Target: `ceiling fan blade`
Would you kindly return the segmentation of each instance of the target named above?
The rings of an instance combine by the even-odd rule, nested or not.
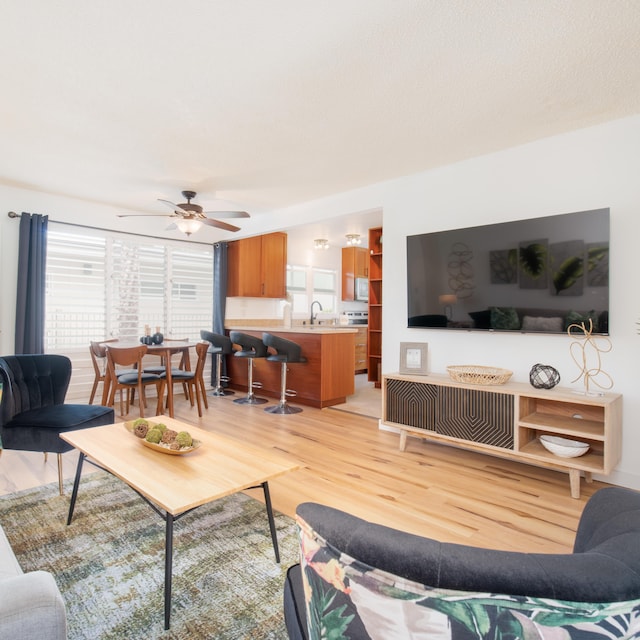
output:
[[[179,211],[187,215],[191,213],[183,209],[178,205],[170,201],[163,199],[157,199],[161,202],[165,204],[175,211]]]
[[[152,213],[154,214],[117,214],[117,217],[176,217],[171,214],[158,214]]]
[[[224,222],[209,218],[205,218],[201,220],[206,225],[215,227],[232,232],[236,232],[240,230],[240,228],[230,224]]]
[[[249,218],[250,214],[244,211],[207,211],[202,213],[221,218]]]

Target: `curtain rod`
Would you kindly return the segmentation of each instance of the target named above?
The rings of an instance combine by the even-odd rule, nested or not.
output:
[[[50,221],[56,224],[68,226],[112,233],[122,233],[126,235],[138,236],[148,238],[160,240],[169,240],[173,241],[186,242],[190,244],[199,244],[209,246],[217,244],[221,241],[213,242],[203,242],[182,240],[182,239],[175,240],[171,238],[167,238],[145,234],[137,233],[133,233],[98,227],[73,223],[56,221]],[[22,215],[13,211],[8,211],[8,217],[13,219],[22,217],[20,216]]]

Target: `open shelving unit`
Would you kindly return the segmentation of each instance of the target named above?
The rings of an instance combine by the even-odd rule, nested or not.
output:
[[[369,289],[368,312],[368,346],[367,359],[368,381],[374,382],[376,388],[380,388],[382,383],[381,374],[382,346],[382,227],[369,229],[368,236],[369,258]]]

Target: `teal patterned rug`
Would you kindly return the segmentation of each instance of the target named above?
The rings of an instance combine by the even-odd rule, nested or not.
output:
[[[70,640],[91,639],[127,640],[160,638],[164,639],[281,640],[287,637],[284,625],[282,597],[286,569],[298,560],[299,546],[295,522],[290,518],[276,512],[281,564],[276,564],[264,504],[244,494],[236,494],[197,509],[174,523],[173,591],[171,629],[164,632],[163,613],[164,556],[164,521],[134,492],[122,482],[102,471],[83,476],[72,523],[66,526],[71,484],[65,483],[65,496],[58,495],[57,483],[0,497],[0,522],[24,571],[40,569],[49,571],[54,575],[66,604]]]

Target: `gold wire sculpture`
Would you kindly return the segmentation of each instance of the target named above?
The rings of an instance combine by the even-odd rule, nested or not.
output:
[[[609,338],[601,336],[596,337],[592,336],[593,328],[593,321],[589,318],[589,328],[586,327],[585,322],[568,325],[567,332],[569,336],[575,338],[579,335],[575,331],[582,333],[570,346],[570,356],[581,370],[580,374],[571,382],[575,382],[583,378],[586,394],[590,393],[590,382],[602,390],[610,390],[613,386],[613,378],[601,368],[601,353],[607,353],[611,351],[612,345]],[[590,354],[595,360],[595,366],[590,367],[587,361]]]

